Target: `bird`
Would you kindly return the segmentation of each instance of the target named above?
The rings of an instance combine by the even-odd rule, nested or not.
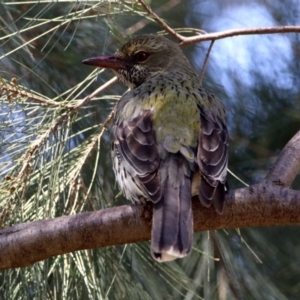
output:
[[[121,191],[126,198],[136,204],[144,204],[149,201],[153,203],[153,211],[151,237],[151,253],[153,258],[159,262],[165,262],[190,255],[192,248],[193,230],[192,196],[197,194],[200,201],[205,207],[213,206],[219,214],[223,213],[227,182],[228,148],[228,133],[226,123],[226,110],[224,104],[215,96],[203,88],[197,74],[178,44],[163,36],[154,34],[147,34],[133,37],[112,55],[103,55],[83,60],[83,64],[110,69],[129,90],[122,96],[116,105],[112,131],[112,159],[115,176]]]

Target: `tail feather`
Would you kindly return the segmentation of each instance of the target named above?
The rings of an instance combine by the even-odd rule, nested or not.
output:
[[[181,253],[185,253],[185,255],[187,255],[191,252],[193,235],[193,216],[192,212],[191,189],[191,180],[190,178],[186,178],[185,186],[181,189],[180,198],[181,199],[180,206],[181,204],[180,211],[180,224],[179,228],[178,239],[181,243],[181,247],[179,249]]]
[[[224,209],[225,189],[224,184],[221,183],[220,182],[216,188],[213,198],[212,202],[216,210],[219,214],[222,214]]]
[[[154,258],[160,262],[173,260],[179,257],[183,257],[189,254],[191,250],[193,233],[193,222],[191,202],[191,178],[184,173],[180,160],[174,159],[167,162],[169,163],[168,170],[179,173],[180,184],[173,178],[175,178],[174,174],[168,174],[168,171],[164,183],[164,187],[163,196],[159,202],[154,204],[152,228],[151,251]]]
[[[222,214],[224,207],[225,191],[226,185],[221,182],[210,180],[204,177],[202,177],[198,188],[198,194],[200,201],[204,206],[209,207],[212,202],[215,208],[218,213]]]

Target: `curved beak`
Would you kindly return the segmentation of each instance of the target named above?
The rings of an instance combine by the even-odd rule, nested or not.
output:
[[[100,56],[83,60],[82,63],[85,64],[99,67],[113,69],[123,69],[126,67],[127,63],[123,60],[120,59],[113,55],[103,55],[101,56]]]

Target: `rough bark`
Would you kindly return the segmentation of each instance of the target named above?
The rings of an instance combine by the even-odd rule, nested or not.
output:
[[[105,209],[99,211],[80,214],[16,225],[0,231],[0,269],[22,267],[27,266],[50,257],[79,250],[138,242],[150,239],[152,211],[151,204],[144,206],[129,205]],[[289,188],[300,168],[300,130],[284,148],[273,168],[264,181],[249,187],[235,190],[226,195],[226,207],[223,214],[219,215],[211,208],[204,208],[197,200],[193,200],[194,230],[199,231],[226,228],[283,225],[300,225],[300,191],[296,191]]]

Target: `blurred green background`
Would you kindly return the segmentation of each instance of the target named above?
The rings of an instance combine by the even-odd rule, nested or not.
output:
[[[117,191],[110,160],[110,133],[100,134],[102,125],[125,88],[119,83],[114,84],[89,102],[68,120],[51,131],[51,127],[67,109],[58,103],[76,104],[113,76],[108,70],[103,72],[81,64],[83,59],[106,53],[112,53],[132,35],[160,32],[161,28],[151,19],[135,1],[1,1],[0,6],[0,82],[5,84],[15,77],[19,86],[58,102],[52,106],[39,103],[21,95],[2,93],[0,100],[0,228],[18,223],[78,213],[128,203]],[[299,299],[300,291],[300,229],[296,227],[272,227],[195,233],[194,250],[190,257],[167,264],[157,264],[150,256],[148,243],[143,243],[82,251],[52,258],[31,267],[0,272],[0,299],[244,299]],[[203,82],[204,86],[221,98],[227,108],[230,137],[229,169],[248,185],[262,180],[287,142],[300,129],[300,35],[295,33],[284,34],[238,36],[216,41],[212,50]],[[199,29],[214,32],[240,28],[263,27],[300,24],[300,8],[298,0],[211,1],[149,1],[150,6],[173,28],[189,37]],[[182,48],[197,71],[201,71],[209,41]],[[26,151],[44,136],[43,141],[20,180],[15,181],[22,168]],[[229,184],[232,189],[244,186],[240,181],[229,175]],[[300,187],[299,174],[293,185],[296,190]]]

